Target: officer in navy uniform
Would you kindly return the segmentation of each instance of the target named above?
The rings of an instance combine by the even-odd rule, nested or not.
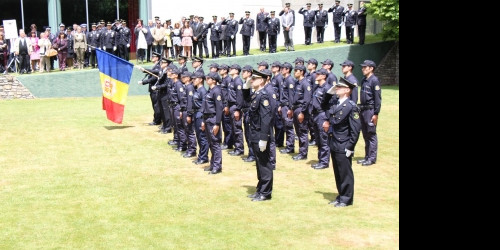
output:
[[[222,109],[223,109],[221,88],[217,84],[221,80],[218,74],[212,72],[206,75],[206,80],[209,87],[202,107],[203,117],[202,129],[206,134],[212,155],[210,161],[210,166],[204,169],[206,171],[210,171],[209,174],[217,174],[222,172],[222,154],[220,145],[222,137],[220,127],[222,116]]]
[[[107,22],[106,28],[107,27],[106,31],[102,34],[101,47],[102,49],[111,54],[117,49],[117,37],[116,33],[112,28],[112,24],[111,22]]]
[[[181,55],[179,55],[178,58],[179,67],[178,67],[181,71],[182,72],[188,71],[186,63],[187,59],[187,56]]]
[[[185,158],[190,158],[196,156],[196,137],[194,129],[194,125],[193,121],[194,119],[192,110],[193,102],[193,98],[195,90],[194,86],[191,80],[192,74],[186,70],[185,72],[181,72],[181,81],[184,85],[184,90],[186,102],[186,106],[181,108],[182,116],[182,121],[187,142],[187,149],[183,156]]]
[[[229,108],[224,108],[224,116],[222,122],[224,137],[222,148],[222,150],[229,149],[233,149],[234,143],[232,133],[231,120],[230,122],[231,116],[230,118]],[[228,88],[231,78],[228,73],[229,69],[229,66],[225,64],[221,64],[219,67],[219,74],[222,79],[220,83],[220,87],[222,96],[223,107],[227,107],[228,93]]]
[[[243,97],[244,102],[242,110],[243,114],[243,122],[244,130],[245,142],[247,143],[248,151],[248,156],[243,158],[244,163],[245,162],[251,162],[255,161],[255,155],[253,151],[250,139],[250,123],[249,112],[250,104],[250,99],[244,99]],[[251,79],[253,69],[250,65],[245,65],[242,69],[242,76],[244,84],[252,80]]]
[[[337,82],[337,77],[332,72],[332,70],[334,66],[334,62],[329,59],[326,59],[326,60],[322,62],[322,68],[327,70],[328,71],[328,75],[326,80],[328,84],[332,86],[336,84]]]
[[[276,96],[276,103],[277,109],[280,105],[280,95],[281,97],[280,89],[280,85],[281,85],[283,81],[283,77],[281,74],[281,63],[278,61],[276,61],[271,64],[271,70],[273,74],[272,78],[271,79],[271,83],[274,89],[274,92]],[[284,141],[284,137],[283,122],[281,117],[278,112],[276,112],[275,119],[275,128],[274,126],[275,136],[276,146],[279,147],[283,147]]]
[[[304,9],[304,7],[301,7],[298,12],[298,13],[303,15],[304,17],[303,23],[305,35],[305,45],[310,45],[311,43],[312,27],[316,26],[315,25],[315,11],[311,10],[311,3],[307,3],[306,6],[307,9]]]
[[[240,29],[240,34],[242,34],[243,46],[243,54],[245,55],[249,55],[250,44],[250,40],[253,36],[254,34],[255,24],[254,20],[250,18],[250,11],[245,11],[245,13],[246,17],[244,19],[243,17],[240,19],[239,24],[242,24],[241,31]]]
[[[204,85],[205,74],[198,72],[193,75],[193,82],[195,89],[192,99],[192,105],[188,106],[188,113],[191,113],[193,118],[194,127],[199,148],[198,155],[197,159],[192,162],[198,165],[203,164],[208,162],[208,149],[209,147],[206,135],[201,129],[201,125],[203,121],[203,114],[201,109],[204,102],[207,91]]]
[[[203,66],[204,59],[198,57],[194,57],[192,60],[193,73],[199,72],[204,73]]]
[[[186,91],[184,86],[179,80],[179,76],[181,76],[181,69],[175,69],[171,71],[170,77],[173,83],[172,87],[172,91],[170,97],[170,102],[171,110],[173,111],[173,115],[176,129],[177,138],[178,138],[176,151],[187,151],[187,143],[184,125],[182,119],[183,119],[182,114],[187,108],[187,102]]]
[[[280,33],[280,31],[281,27],[279,18],[275,18],[275,11],[271,11],[270,13],[271,17],[267,19],[267,23],[266,27],[267,29],[266,31],[269,37],[269,53],[276,53],[277,47],[277,37]],[[264,51],[265,49],[265,43],[264,45]],[[259,34],[260,36],[260,31]]]
[[[358,17],[357,22],[359,40],[359,44],[362,45],[364,44],[365,39],[366,27],[367,9],[364,5],[364,3],[362,0],[360,3],[360,10],[359,8],[357,13]]]
[[[143,85],[149,84],[148,90],[150,94],[150,97],[154,113],[154,120],[147,125],[151,126],[156,125],[161,125],[161,113],[160,109],[162,109],[161,104],[158,100],[158,95],[157,91],[154,91],[150,88],[155,85],[158,79],[159,78],[146,72],[147,79],[139,81],[138,84]],[[161,71],[161,67],[159,59],[160,58],[160,54],[153,52],[152,60],[154,64],[153,68],[147,70],[155,75],[159,75]],[[144,68],[141,67],[140,70],[144,72]]]
[[[234,13],[230,12],[232,13],[229,13],[229,19],[225,19],[222,23],[223,25],[227,25],[226,28],[226,52],[228,57],[235,56],[236,56],[236,35],[238,31],[238,21],[234,20]],[[231,54],[231,45],[233,49],[232,56]]]
[[[271,164],[271,167],[274,171],[276,168],[276,140],[274,130],[276,116],[274,114],[278,113],[277,112],[278,106],[278,97],[276,94],[275,89],[272,83],[271,84],[272,71],[266,68],[264,69],[257,70],[260,72],[266,75],[268,77],[266,77],[264,89],[267,93],[270,98],[269,98],[271,109],[273,121],[273,126],[271,126],[271,130],[269,148],[270,152],[269,157],[269,164]]]
[[[269,13],[265,12],[263,8],[261,8],[259,13],[257,14],[256,19],[256,28],[258,32],[259,36],[260,51],[264,52],[266,49],[266,41],[267,36],[266,32],[268,31]]]
[[[335,43],[339,43],[340,41],[341,32],[341,28],[343,21],[344,11],[344,7],[340,6],[340,0],[335,0],[335,5],[328,9],[328,12],[333,12],[333,17],[332,19],[334,24],[335,42]]]
[[[130,30],[127,26],[126,24],[127,24],[125,20],[123,20],[121,24],[122,24],[122,26],[119,30],[120,35],[119,36],[118,49],[119,53],[119,57],[127,61],[129,60],[129,50],[131,38],[131,34]]]
[[[272,166],[269,161],[270,157],[270,146],[271,138],[273,134],[272,130],[274,117],[271,97],[264,88],[264,84],[272,75],[257,71],[254,70],[252,76],[251,86],[249,81],[244,86],[245,89],[244,94],[245,99],[250,99],[251,104],[249,113],[250,125],[250,138],[253,150],[256,156],[256,163],[258,182],[255,193],[248,196],[253,201],[263,201],[272,199],[273,183],[273,173]],[[253,87],[255,91],[253,95],[250,95],[250,87]]]
[[[168,108],[168,112],[173,130],[173,139],[168,141],[168,145],[170,145],[174,147],[174,151],[178,149],[179,141],[180,141],[179,137],[178,128],[176,121],[174,110],[173,107],[175,106],[169,101],[172,100],[172,95],[176,86],[175,82],[172,78],[172,72],[175,70],[183,71],[172,63],[168,67],[169,79],[167,83],[167,87],[168,91],[167,96],[168,96],[167,103]]]
[[[366,60],[361,64],[364,77],[361,82],[360,98],[360,102],[359,106],[361,114],[361,121],[363,136],[365,143],[365,156],[363,160],[358,160],[358,164],[362,164],[364,166],[369,166],[376,163],[377,158],[378,142],[376,130],[378,119],[378,115],[381,109],[381,91],[379,79],[373,73],[377,65],[372,60]]]
[[[318,148],[318,163],[312,165],[312,168],[317,169],[323,169],[328,168],[330,160],[330,150],[328,144],[328,133],[323,128],[323,123],[329,119],[324,111],[329,111],[330,107],[326,97],[327,92],[332,86],[328,84],[326,80],[329,72],[325,69],[321,69],[316,72],[316,81],[318,82],[318,86],[314,92],[313,92],[311,104],[312,108],[312,115],[314,123],[316,133],[316,140]]]
[[[316,23],[315,21],[316,26],[317,36],[317,42],[319,43],[323,43],[324,41],[324,32],[328,25],[328,11],[323,9],[323,5],[324,4],[320,3],[318,5],[319,9],[315,11],[315,17]]]
[[[295,80],[290,73],[293,68],[291,64],[287,62],[282,64],[281,73],[283,77],[283,80],[280,85],[280,92],[278,112],[281,116],[284,126],[284,130],[286,137],[286,147],[280,150],[280,153],[285,154],[291,154],[295,153],[294,147],[295,139],[295,133],[293,127],[293,111],[291,108],[294,100],[295,86]]]
[[[227,102],[227,106],[226,106],[229,110],[231,127],[232,129],[232,136],[234,141],[234,145],[235,149],[229,152],[230,155],[235,156],[244,155],[244,140],[242,118],[243,116],[241,111],[243,107],[244,103],[242,93],[242,89],[243,83],[240,77],[241,67],[237,64],[233,64],[230,68],[229,73],[231,80],[228,85]]]
[[[354,177],[352,169],[352,159],[357,141],[358,141],[361,125],[359,111],[355,103],[349,100],[348,97],[354,86],[342,76],[336,86],[331,88],[328,93],[332,95],[335,94],[339,97],[339,103],[332,106],[328,112],[329,121],[323,122],[323,130],[328,131],[329,137],[329,144],[338,196],[328,204],[338,207],[345,207],[353,204],[354,188]]]
[[[308,72],[306,72],[305,77],[308,78],[309,83],[311,88],[311,93],[314,93],[316,88],[318,87],[318,84],[316,84],[316,70],[318,63],[318,61],[314,58],[310,58],[307,63],[307,68]],[[312,115],[309,115],[308,123],[310,136],[310,139],[308,143],[309,146],[313,146],[317,145],[317,143],[318,137],[316,136],[318,132],[314,122],[314,119]],[[312,113],[313,109],[312,105],[309,105],[308,111],[306,111],[310,114]]]
[[[161,107],[160,112],[162,120],[162,126],[159,132],[165,134],[171,132],[172,128],[172,122],[168,102],[169,104],[169,94],[170,90],[168,88],[168,84],[170,81],[167,70],[168,70],[168,66],[173,62],[167,58],[162,57],[161,62],[161,71],[158,78],[157,82],[150,88],[154,91],[158,91],[157,96],[157,106]]]
[[[347,44],[353,44],[354,38],[354,29],[357,24],[357,15],[358,15],[356,11],[352,9],[353,4],[348,4],[348,10],[345,11],[345,18],[346,36]]]
[[[291,158],[294,160],[303,160],[307,159],[308,153],[308,134],[309,130],[308,121],[310,115],[308,111],[309,104],[311,100],[312,93],[312,89],[308,78],[305,77],[306,69],[303,65],[299,65],[295,67],[295,73],[294,75],[297,80],[293,101],[291,103],[291,110],[293,110],[293,118],[295,130],[297,136],[299,140],[299,153],[295,156]]]
[[[213,17],[213,22],[210,22],[208,26],[210,30],[210,36],[212,51],[211,56],[212,54],[212,59],[220,58],[219,57],[219,56],[221,49],[221,41],[220,37],[221,27],[221,22],[217,22],[217,16],[215,15],[211,17]]]
[[[344,78],[350,82],[351,83],[355,85],[350,96],[349,95],[349,99],[356,103],[358,102],[358,81],[357,79],[352,72],[354,68],[354,64],[353,62],[349,60],[345,60],[342,64],[340,64],[342,67],[342,73],[344,74]]]
[[[89,55],[89,64],[92,65],[92,68],[95,68],[97,62],[96,57],[96,52],[95,50],[100,47],[100,38],[101,40],[100,32],[97,31],[97,27],[96,23],[92,23],[91,26],[92,31],[88,32],[87,35],[87,44],[92,46],[86,46],[88,47],[87,52]]]

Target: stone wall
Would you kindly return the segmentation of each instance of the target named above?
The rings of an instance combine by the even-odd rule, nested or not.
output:
[[[382,60],[375,71],[375,74],[379,79],[382,85],[399,85],[399,42],[396,42],[393,47]]]
[[[29,90],[13,76],[9,75],[0,75],[0,99],[33,99],[35,98]]]

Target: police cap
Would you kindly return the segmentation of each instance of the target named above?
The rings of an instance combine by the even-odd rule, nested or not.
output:
[[[154,18],[155,20],[159,20],[160,19],[159,16],[155,16]]]
[[[329,74],[327,70],[322,68],[322,69],[319,70],[315,72],[318,76],[318,74],[321,75],[328,75]]]
[[[45,30],[51,30],[51,28],[52,27],[49,26],[45,27]]]
[[[267,78],[269,76],[271,75],[268,75],[264,72],[256,70],[253,70],[252,73],[252,78]]]
[[[365,60],[362,64],[359,65],[363,67],[365,66],[372,67],[374,67],[375,69],[376,65],[373,61],[369,60]]]
[[[271,67],[280,67],[281,69],[281,63],[278,61],[276,61],[272,63]]]
[[[105,20],[100,20],[99,22],[102,24],[106,23],[105,22]]]
[[[198,57],[194,57],[192,60],[192,62],[199,62],[203,63],[203,59]]]
[[[293,69],[293,67],[290,63],[286,62],[282,64],[281,67],[283,68],[287,68],[291,70]]]
[[[65,27],[65,24],[64,23],[60,23],[59,27]]]
[[[203,72],[200,72],[198,71],[196,72],[190,77],[194,78],[198,78],[205,79],[205,76]]]
[[[304,63],[304,59],[301,57],[297,57],[294,62],[295,63]]]
[[[306,67],[303,65],[298,65],[295,67],[295,71],[299,70],[305,72],[306,71]]]
[[[234,65],[231,65],[230,69],[237,69],[240,73],[241,69],[241,66],[237,64],[232,64]]]
[[[156,52],[152,52],[152,56],[161,57],[161,54]]]
[[[68,31],[72,31],[72,29],[73,28],[69,27],[65,30]]]
[[[219,65],[218,69],[221,70],[228,70],[229,68],[229,66],[225,64],[220,64],[222,65]]]
[[[334,2],[339,3],[340,3],[340,0],[337,0]]]
[[[171,19],[168,19],[164,22],[171,22]]]
[[[230,16],[234,16],[234,13],[232,12],[229,13]]]
[[[211,16],[214,18],[217,18],[217,16],[215,15]]]
[[[350,82],[346,79],[344,77],[340,77],[339,81],[338,82],[335,86],[338,87],[347,87],[351,89],[353,89],[356,85]]]
[[[245,11],[245,14],[250,14],[250,11]]]
[[[92,28],[93,27],[96,27],[98,25],[95,23],[91,23]]]
[[[177,68],[173,68],[171,71],[171,74],[175,74],[179,76],[177,77],[180,77],[182,72],[182,70]]]
[[[306,3],[306,6],[311,6],[311,3]]]
[[[192,75],[189,71],[185,71],[181,73],[181,77],[187,77],[191,78],[192,76]]]
[[[286,7],[290,7],[290,3],[285,3],[285,5]]]
[[[124,20],[123,19],[121,23],[123,24],[125,24],[128,23]]]
[[[220,76],[218,74],[214,72],[210,72],[209,74],[205,76],[205,80],[206,79],[210,78],[214,80],[218,83],[221,81]]]
[[[260,62],[256,65],[261,66],[265,66],[267,69],[269,66],[269,65],[266,61],[262,61]]]
[[[113,23],[109,21],[108,20],[107,25],[111,26],[112,24]]]
[[[178,60],[184,59],[182,60],[187,60],[187,56],[181,55],[178,56]]]
[[[201,17],[200,15],[199,19],[200,21],[204,20],[204,17]]]
[[[165,62],[169,64],[173,63],[172,62],[170,59],[163,57],[161,59],[162,64],[164,62]]]
[[[353,62],[349,60],[345,60],[344,62],[339,65],[344,66],[349,66],[354,67],[355,66]]]
[[[318,3],[318,6],[321,6],[319,7],[323,6],[323,3]]]
[[[348,7],[352,7],[353,5],[354,4],[351,3],[347,4]]]
[[[249,65],[245,65],[242,69],[242,71],[246,71],[251,72],[253,71],[253,67]]]
[[[115,19],[114,22],[116,23],[120,22],[120,19]]]
[[[269,77],[273,76],[272,75],[272,72],[268,69],[264,69],[260,71],[260,72]]]
[[[219,66],[217,63],[211,63],[213,64],[209,65],[209,68],[217,68],[218,70]]]
[[[316,59],[312,58],[308,60],[308,63],[312,63],[313,64],[318,65],[318,61]]]
[[[270,11],[271,16],[272,15],[276,14],[275,13],[274,9],[273,11]]]
[[[328,59],[326,59],[326,60],[322,62],[322,64],[327,65],[332,65],[333,67],[334,64],[332,60]]]
[[[167,67],[167,69],[169,69],[171,70],[169,71],[174,70],[179,68],[177,66],[173,64],[169,64]]]

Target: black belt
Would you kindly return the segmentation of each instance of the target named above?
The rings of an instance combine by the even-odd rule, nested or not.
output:
[[[325,112],[326,111],[320,110],[313,110],[312,113],[313,115],[317,115],[317,114]]]
[[[368,105],[358,104],[358,108],[361,110],[363,110],[374,109],[374,105]]]
[[[205,119],[212,118],[216,115],[214,114],[203,114],[203,118]]]

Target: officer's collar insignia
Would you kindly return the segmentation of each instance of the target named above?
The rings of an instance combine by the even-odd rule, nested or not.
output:
[[[359,119],[359,113],[358,112],[354,112],[354,119]]]
[[[221,101],[221,96],[219,94],[217,97],[218,102],[219,101]]]
[[[267,107],[269,105],[269,101],[268,100],[264,100],[263,105]]]
[[[380,90],[380,89],[379,85],[376,85],[375,88],[376,91]]]

